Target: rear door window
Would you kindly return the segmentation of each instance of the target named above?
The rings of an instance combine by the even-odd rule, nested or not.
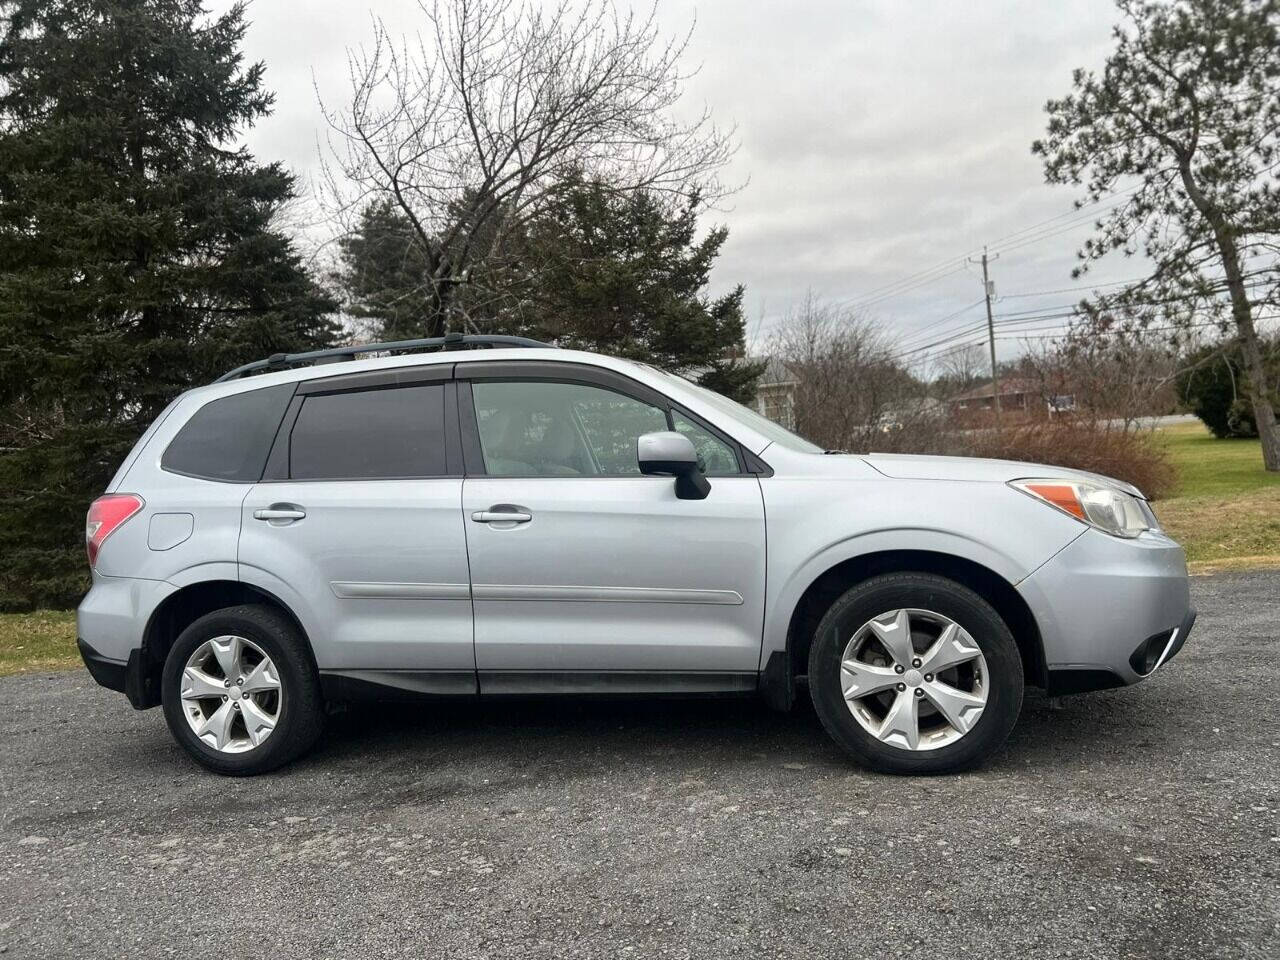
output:
[[[168,471],[200,478],[228,482],[257,482],[261,477],[271,445],[295,388],[293,382],[214,399],[195,412],[170,443],[161,457],[161,467]]]
[[[290,479],[302,480],[420,478],[446,475],[444,428],[444,385],[433,384],[310,395],[304,399],[291,431],[289,453]]]

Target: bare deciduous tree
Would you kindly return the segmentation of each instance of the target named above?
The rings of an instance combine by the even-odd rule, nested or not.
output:
[[[935,392],[944,399],[966,393],[990,378],[990,366],[986,350],[978,344],[962,344],[940,354],[932,360],[936,373],[934,380]]]
[[[511,0],[419,0],[428,27],[413,44],[395,39],[381,21],[375,21],[373,46],[350,54],[351,104],[325,114],[334,133],[325,183],[344,221],[373,199],[391,199],[412,224],[412,241],[421,248],[423,294],[432,314],[424,319],[424,332],[436,336],[448,328],[458,287],[473,281],[478,263],[501,254],[504,237],[555,199],[557,186],[584,172],[623,192],[639,190],[699,197],[710,204],[726,192],[718,176],[735,151],[731,135],[716,128],[706,112],[684,121],[674,113],[688,75],[679,66],[689,38],[662,39],[652,9],[646,17],[620,12],[610,0],[561,1],[548,6]]]
[[[1076,324],[1063,339],[1039,348],[1030,347],[1020,362],[1020,373],[1039,385],[1040,394],[1048,404],[1065,395],[1073,398],[1072,418],[1094,428],[1132,430],[1143,418],[1170,413],[1176,403],[1174,381],[1180,368],[1178,351],[1166,338],[1140,326],[1101,332],[1091,324]]]
[[[845,307],[826,303],[810,292],[782,321],[770,344],[770,353],[785,364],[796,379],[794,407],[796,432],[827,448],[857,451],[892,448],[898,430],[925,415],[922,386],[894,359],[894,344],[881,326]]]

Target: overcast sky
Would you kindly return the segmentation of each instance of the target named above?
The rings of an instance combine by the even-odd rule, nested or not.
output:
[[[705,0],[659,0],[658,17],[672,34],[686,29],[697,15],[689,62],[702,68],[686,92],[691,105],[708,105],[719,123],[736,123],[742,145],[727,179],[750,181],[714,219],[726,223],[731,234],[713,274],[717,290],[745,283],[751,335],[757,340],[808,289],[828,299],[854,302],[893,328],[907,349],[982,321],[980,268],[960,264],[985,244],[1006,249],[992,267],[1002,314],[1072,302],[1074,293],[1026,295],[1078,286],[1070,277],[1076,247],[1088,225],[1071,229],[1071,216],[1029,233],[1018,233],[1073,209],[1070,188],[1047,186],[1029,143],[1044,130],[1044,101],[1067,92],[1073,67],[1099,67],[1110,48],[1109,31],[1117,16],[1110,0]],[[276,114],[250,131],[248,145],[263,159],[281,159],[306,178],[316,174],[323,124],[315,90],[336,105],[347,97],[346,50],[371,38],[370,6],[349,0],[255,0],[245,53],[267,63],[267,83],[277,94]],[[375,0],[371,9],[391,26],[414,32],[423,21],[413,0]],[[1136,264],[1120,261],[1094,269],[1092,283],[1134,276]],[[1016,353],[1017,341],[1001,343],[1002,356]],[[897,282],[942,265],[914,282]]]

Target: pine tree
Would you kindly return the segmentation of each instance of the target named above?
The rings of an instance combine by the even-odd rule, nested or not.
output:
[[[144,428],[176,394],[237,363],[273,352],[320,346],[332,341],[331,301],[309,277],[290,240],[272,225],[282,206],[294,196],[294,178],[278,164],[260,164],[234,140],[272,107],[272,95],[263,88],[263,64],[245,65],[239,49],[245,29],[243,5],[210,19],[198,0],[7,0],[0,10],[0,609],[73,603],[86,582],[81,544],[83,514]]]
[[[469,332],[524,335],[568,348],[593,351],[645,362],[689,376],[713,390],[744,402],[752,399],[763,364],[745,361],[742,285],[714,298],[706,293],[710,272],[728,235],[723,225],[698,238],[698,212],[703,207],[697,194],[675,203],[647,191],[613,191],[606,182],[573,175],[554,190],[556,200],[506,236],[474,231],[470,241],[476,264],[456,293],[453,308]],[[349,298],[348,312],[371,320],[374,337],[428,336],[431,317],[429,267],[416,251],[408,218],[392,204],[376,201],[363,210],[356,231],[339,242],[343,259],[338,277]]]
[[[1102,335],[1127,326],[1171,326],[1186,331],[1210,319],[1231,330],[1241,350],[1265,469],[1280,472],[1280,430],[1257,324],[1275,306],[1280,263],[1276,255],[1280,213],[1280,0],[1115,0],[1124,20],[1113,32],[1115,47],[1100,73],[1075,70],[1071,93],[1047,103],[1048,135],[1032,147],[1044,160],[1047,181],[1082,187],[1087,201],[1100,206],[1095,232],[1081,250],[1080,273],[1092,262],[1117,251],[1151,261],[1147,278],[1091,300],[1083,309],[1092,330]]]
[[[428,324],[433,316],[429,280],[430,269],[416,242],[408,218],[390,201],[375,201],[361,209],[358,223],[352,231],[339,239],[340,263],[335,279],[349,298],[345,308],[351,316],[365,322],[373,339],[383,341],[429,336]]]
[[[600,352],[644,362],[691,377],[711,389],[744,402],[751,399],[763,365],[745,360],[742,285],[716,297],[706,292],[711,270],[728,236],[727,228],[717,225],[698,238],[700,199],[696,194],[675,203],[645,191],[618,193],[601,180],[576,178],[562,186],[557,201],[516,237],[487,273],[478,273],[462,302],[479,301],[472,313],[487,331],[519,333],[567,347]]]

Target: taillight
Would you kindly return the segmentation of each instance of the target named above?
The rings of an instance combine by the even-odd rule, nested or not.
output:
[[[112,532],[140,510],[144,505],[143,498],[133,494],[109,494],[99,498],[92,503],[89,509],[86,522],[86,547],[90,568],[95,567],[99,552],[102,544]]]

